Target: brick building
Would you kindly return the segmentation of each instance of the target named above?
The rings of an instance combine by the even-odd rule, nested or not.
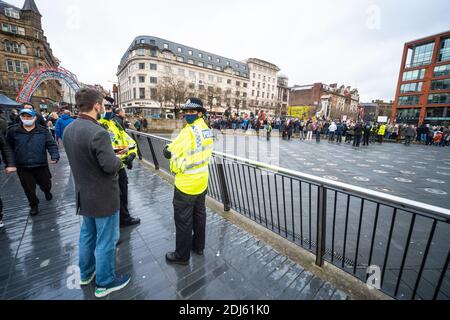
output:
[[[425,123],[446,125],[450,124],[450,31],[405,43],[404,48],[396,95],[391,120],[404,123],[421,124]]]
[[[310,116],[314,116],[317,112],[322,117],[326,119],[341,119],[345,117],[350,118],[356,118],[358,113],[358,108],[360,97],[357,89],[352,89],[351,87],[342,85],[339,88],[337,84],[328,85],[321,83],[316,83],[311,85],[295,86],[291,89],[289,103],[291,107],[301,106],[302,107],[310,107]]]
[[[41,21],[42,17],[39,11],[34,0],[26,0],[22,9],[18,8],[3,1],[0,1],[0,42],[1,46],[0,55],[0,91],[12,99],[15,100],[22,86],[28,75],[33,69],[45,66],[58,66],[60,61],[54,56],[43,30]],[[59,102],[62,98],[61,85],[56,81],[45,81],[34,94],[32,102],[37,108],[51,106]]]

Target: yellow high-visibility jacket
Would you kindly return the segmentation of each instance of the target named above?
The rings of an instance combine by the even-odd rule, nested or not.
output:
[[[129,150],[128,152],[120,156],[121,160],[125,160],[129,155],[133,154],[137,155],[137,145],[135,141],[130,137],[126,131],[122,129],[120,125],[118,125],[114,119],[108,120],[102,119],[98,122],[106,129],[110,135],[111,140],[113,148],[116,149],[124,148],[128,148]],[[124,167],[124,163],[122,163],[122,168]]]
[[[175,175],[175,186],[182,192],[189,195],[200,195],[208,188],[209,174],[208,166],[211,159],[214,145],[213,136],[212,132],[203,119],[200,118],[191,125],[186,125],[175,140],[168,146],[168,150],[172,155],[170,164],[171,170]]]
[[[386,127],[387,129],[386,125],[381,125],[381,126],[378,132],[378,135],[380,135],[384,136],[386,132]]]

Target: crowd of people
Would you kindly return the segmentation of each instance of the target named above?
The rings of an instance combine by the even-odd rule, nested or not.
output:
[[[425,124],[418,126],[403,124],[391,124],[371,122],[330,120],[315,120],[312,118],[301,120],[297,118],[270,118],[263,110],[255,114],[252,113],[248,114],[244,114],[240,116],[236,114],[219,117],[211,116],[210,121],[212,128],[222,131],[229,130],[247,132],[253,130],[258,134],[264,129],[270,137],[270,131],[274,129],[279,131],[284,139],[289,140],[293,138],[298,138],[304,141],[314,141],[319,142],[324,139],[338,144],[343,143],[352,144],[356,147],[362,146],[367,146],[376,142],[381,143],[388,141],[409,145],[414,142],[430,146],[439,146],[441,147],[450,146],[450,127],[436,126]]]

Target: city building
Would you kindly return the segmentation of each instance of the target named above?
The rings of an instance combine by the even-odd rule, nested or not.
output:
[[[280,75],[277,80],[277,103],[276,116],[286,116],[288,111],[289,103],[290,90],[288,81],[289,81],[288,77],[284,76],[285,75]]]
[[[370,103],[361,103],[359,106],[361,110],[360,116],[360,120],[362,120],[365,122],[377,122],[380,116],[389,119],[392,113],[393,107],[393,101],[389,102],[385,102],[382,100],[374,100]]]
[[[357,89],[352,89],[351,87],[342,85],[339,88],[337,84],[328,85],[321,83],[316,83],[311,85],[294,86],[290,91],[289,105],[291,110],[302,108],[303,112],[305,118],[313,117],[317,116],[324,119],[356,119],[358,115],[358,108],[360,97]]]
[[[391,120],[402,123],[421,124],[425,123],[446,125],[450,124],[450,31],[405,43],[404,48],[395,100]]]
[[[242,62],[163,39],[150,36],[139,36],[132,43],[122,58],[117,72],[118,82],[118,94],[120,105],[126,109],[128,113],[141,113],[149,117],[169,117],[176,113],[189,96],[197,96],[204,101],[208,111],[218,114],[223,114],[228,109],[239,114],[254,112],[262,109],[274,115],[277,101],[276,92],[278,67],[262,60],[252,58]]]
[[[0,35],[1,50],[0,51],[0,91],[10,98],[15,100],[24,82],[31,71],[36,68],[48,66],[58,66],[60,62],[53,54],[42,27],[42,16],[38,9],[34,0],[26,0],[22,9],[18,8],[3,1],[0,1],[0,22],[1,26]],[[62,96],[61,91],[61,84],[57,81],[46,81],[41,85],[32,98],[32,102],[36,107],[44,109],[54,106],[60,102]]]

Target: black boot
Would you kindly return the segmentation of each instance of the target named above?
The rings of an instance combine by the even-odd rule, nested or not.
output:
[[[181,259],[176,258],[176,254],[173,252],[171,252],[166,254],[166,259],[167,263],[172,264],[185,265],[189,265],[189,260],[185,261],[179,260]]]
[[[45,193],[45,197],[47,201],[51,201],[53,198],[53,196],[51,192],[47,192],[49,193]]]
[[[120,226],[121,228],[125,228],[126,227],[139,225],[141,222],[142,221],[138,218],[131,218],[130,216],[130,219],[123,221],[121,221]]]
[[[31,206],[30,215],[33,216],[37,216],[39,214],[39,210],[38,205],[33,205],[35,206]]]

